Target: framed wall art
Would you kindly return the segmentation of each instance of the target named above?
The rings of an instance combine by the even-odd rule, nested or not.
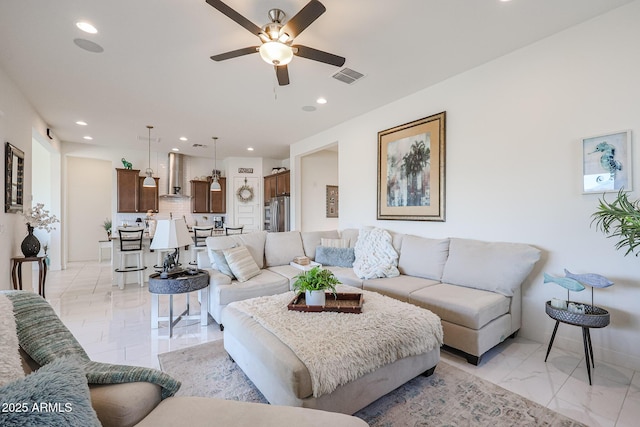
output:
[[[445,125],[446,111],[389,129],[378,132],[378,146],[377,219],[384,220],[445,221]]]
[[[23,208],[24,180],[24,152],[6,141],[5,148],[5,212],[12,213],[21,212]]]
[[[326,185],[326,218],[338,218],[339,211],[338,208],[338,186],[330,185]]]
[[[583,171],[582,176],[583,194],[595,193],[616,192],[622,189],[632,191],[631,130],[626,130],[619,132],[589,137],[582,139],[582,163]]]

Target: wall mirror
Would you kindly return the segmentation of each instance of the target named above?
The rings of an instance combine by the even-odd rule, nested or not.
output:
[[[5,150],[5,211],[10,213],[21,212],[23,208],[24,182],[24,152],[6,141]]]

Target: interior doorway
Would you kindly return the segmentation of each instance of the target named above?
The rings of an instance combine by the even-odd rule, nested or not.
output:
[[[338,229],[339,219],[339,209],[336,216],[328,213],[327,207],[328,201],[327,186],[338,187],[339,196],[339,171],[338,167],[339,161],[338,143],[336,142],[300,157],[299,169],[300,179],[300,189],[296,193],[300,200],[300,222],[296,228],[302,231]],[[337,204],[339,208],[339,199]]]

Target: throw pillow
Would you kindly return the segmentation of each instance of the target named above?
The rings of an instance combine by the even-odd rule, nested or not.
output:
[[[300,233],[299,231],[291,231],[287,232],[280,232],[268,233],[266,237],[265,248],[265,254],[266,266],[270,267],[283,265],[287,265],[297,256],[305,255]]]
[[[13,308],[13,304],[6,295],[0,294],[0,386],[4,385],[10,382],[24,377],[24,373],[19,352],[19,345]]]
[[[215,269],[216,269],[223,274],[229,276],[232,280],[236,278],[235,277],[229,265],[226,260],[223,250],[209,250],[214,260],[215,265]]]
[[[316,254],[315,261],[323,265],[329,266],[348,267],[353,267],[353,263],[355,259],[355,255],[354,248],[344,247],[345,248],[319,246],[316,249]]]
[[[361,279],[368,279],[386,277],[395,277],[400,275],[397,267],[398,255],[392,244],[392,237],[387,231],[379,228],[373,228],[371,229],[361,229],[355,247],[355,260],[353,264],[354,273]]]
[[[321,246],[325,247],[342,248],[348,248],[349,246],[349,239],[341,238],[342,239],[337,239],[321,238]]]
[[[76,358],[63,357],[53,361],[27,376],[4,386],[0,388],[0,394],[3,404],[7,404],[6,410],[0,411],[0,425],[7,426],[43,427],[60,426],[97,426],[101,425],[92,407],[89,389],[84,371]]]
[[[233,274],[239,282],[244,282],[259,274],[260,274],[260,269],[251,255],[248,249],[244,246],[239,246],[232,248],[223,250],[224,256]]]

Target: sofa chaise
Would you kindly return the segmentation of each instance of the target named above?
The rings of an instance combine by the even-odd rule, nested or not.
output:
[[[521,327],[522,304],[521,287],[540,257],[540,250],[522,243],[490,242],[459,238],[446,238],[438,239],[390,232],[390,241],[397,256],[397,267],[399,274],[394,277],[360,278],[351,266],[345,266],[342,260],[335,261],[316,257],[316,250],[324,247],[321,243],[346,247],[346,251],[354,251],[357,258],[360,229],[346,229],[340,232],[336,230],[309,232],[290,231],[277,233],[257,232],[247,234],[207,238],[207,251],[198,254],[198,266],[210,273],[209,310],[214,320],[223,328],[223,310],[230,302],[289,291],[301,269],[289,265],[295,256],[304,255],[319,262],[332,271],[343,284],[377,292],[430,310],[440,317],[444,331],[444,345],[462,354],[470,364],[478,364],[483,354],[507,338],[515,336]],[[234,278],[229,266],[223,266],[225,251],[245,246],[258,267],[246,281]]]

